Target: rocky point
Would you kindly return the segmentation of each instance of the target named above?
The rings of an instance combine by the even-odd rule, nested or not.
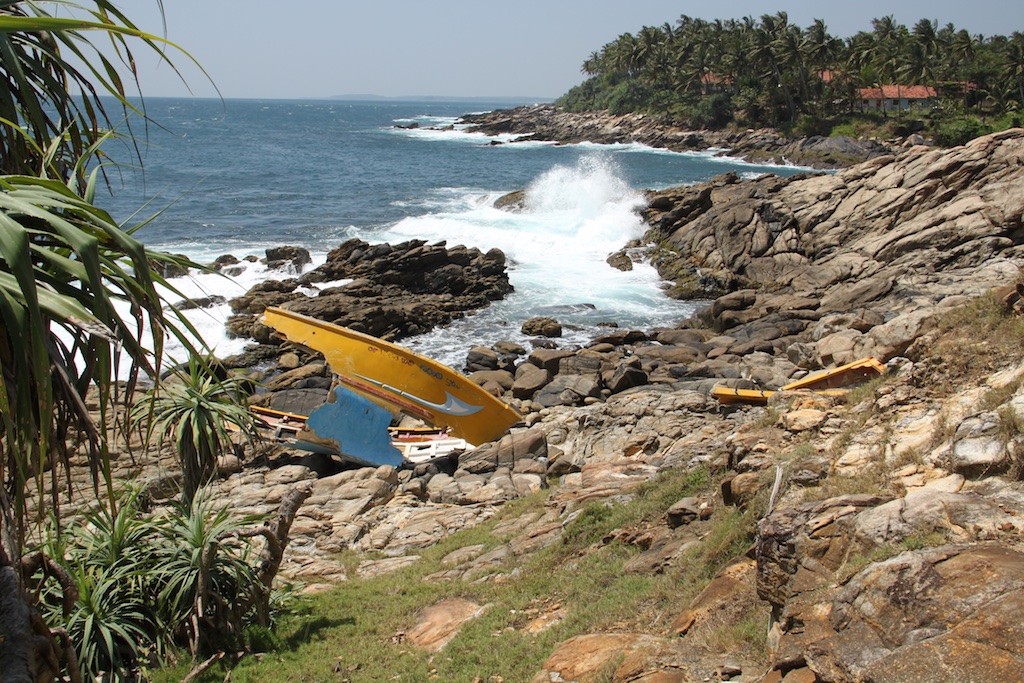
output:
[[[557,645],[532,681],[683,682],[717,680],[765,682],[1017,681],[1024,670],[1024,483],[1024,359],[1016,331],[1024,257],[1024,130],[988,136],[951,151],[916,147],[833,173],[742,181],[734,176],[649,194],[649,254],[678,295],[707,300],[700,313],[670,329],[609,330],[584,348],[559,348],[552,321],[535,321],[536,347],[509,345],[468,350],[465,370],[522,412],[523,422],[499,440],[412,467],[353,468],[337,459],[276,446],[244,447],[222,459],[217,498],[243,512],[267,512],[298,485],[313,488],[293,526],[283,571],[312,585],[378,575],[417,563],[419,550],[493,517],[505,502],[548,491],[543,502],[496,526],[497,549],[469,546],[453,551],[430,581],[501,580],[519,559],[557,542],[587,503],[623,504],[641,485],[667,472],[704,468],[714,484],[675,502],[649,527],[618,530],[586,551],[621,542],[637,549],[625,571],[653,574],[684,564],[718,518],[737,510],[759,511],[747,551],[726,559],[696,597],[650,623],[575,636]],[[263,341],[274,361],[253,401],[280,406],[313,405],[326,394],[331,371],[312,354],[274,341],[252,318],[266,305],[280,305],[392,339],[416,333],[509,292],[501,253],[421,243],[373,245],[351,240],[309,275],[259,287],[235,302],[237,332]],[[722,406],[708,394],[715,385],[775,390],[795,379],[867,355],[886,363],[887,376],[842,398],[801,391],[776,393],[766,406]],[[442,648],[486,607],[459,600],[437,605],[409,630],[430,652]],[[722,651],[709,644],[708,632],[732,621],[743,603],[766,613],[764,651]],[[177,475],[168,450],[118,459],[119,476],[143,480],[157,503],[175,495]],[[374,553],[353,572],[335,558],[342,549]],[[353,280],[310,297],[298,290],[302,282]],[[566,617],[555,610],[525,627],[541,631]]]

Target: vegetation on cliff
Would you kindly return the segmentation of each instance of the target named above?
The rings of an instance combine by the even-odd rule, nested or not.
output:
[[[142,514],[145,496],[122,494],[110,468],[119,447],[130,440],[127,407],[141,381],[159,383],[165,338],[176,338],[193,357],[195,330],[164,297],[180,298],[161,273],[194,265],[185,259],[150,250],[132,235],[140,226],[124,227],[92,202],[104,172],[102,145],[120,119],[143,114],[130,101],[135,48],[150,49],[166,60],[174,44],[138,28],[108,0],[95,0],[85,5],[58,0],[48,3],[0,2],[0,681],[132,679],[148,658],[164,656],[172,645],[188,645],[193,655],[240,646],[244,624],[269,622],[270,584],[280,563],[291,517],[251,529],[197,501],[158,521]],[[217,454],[203,445],[223,443],[225,416],[244,426],[246,412],[206,390],[200,410],[171,414],[174,404],[187,406],[193,395],[174,394],[154,404],[160,429],[199,425],[178,434],[185,455],[200,456],[192,494],[212,467]],[[87,466],[96,506],[73,531],[62,529],[59,521],[81,482],[72,482],[71,463]],[[255,536],[266,539],[264,550],[241,555]],[[192,377],[206,376],[210,368],[200,359]],[[121,63],[114,64],[101,41],[108,41]],[[131,128],[123,140],[133,147]]]
[[[960,144],[978,135],[1021,124],[1020,112],[1024,104],[1024,33],[986,37],[924,18],[909,29],[889,16],[871,20],[871,29],[843,39],[830,33],[822,19],[805,28],[791,23],[784,11],[760,17],[709,21],[683,16],[674,25],[646,26],[634,35],[627,32],[590,55],[581,68],[590,78],[564,95],[557,103],[571,110],[606,109],[614,113],[638,111],[665,116],[689,127],[716,129],[733,123],[746,127],[776,126],[800,135],[847,134],[882,129],[892,116],[921,122],[897,121],[887,132],[908,132],[920,124],[943,145]]]

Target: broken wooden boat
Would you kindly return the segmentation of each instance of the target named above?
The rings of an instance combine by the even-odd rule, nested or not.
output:
[[[396,456],[385,448],[384,443],[396,453],[386,429],[398,413],[409,415],[450,434],[450,438],[477,445],[497,439],[521,419],[519,413],[460,373],[438,362],[393,343],[281,308],[268,308],[261,317],[261,323],[278,330],[286,339],[322,353],[338,380],[328,401],[310,415],[306,422],[307,428],[319,437],[339,444],[342,453],[380,464],[391,464]],[[374,411],[372,407],[379,407],[383,412]]]
[[[848,391],[845,387],[866,381],[885,374],[885,366],[875,358],[869,357],[834,368],[812,373],[803,378],[782,386],[778,391],[810,390],[821,395],[834,396],[841,396]],[[723,405],[739,404],[767,405],[769,398],[777,392],[772,390],[744,389],[716,386],[709,392]]]
[[[291,445],[302,450],[336,456],[358,464],[370,465],[411,463],[416,464],[447,456],[458,451],[466,450],[472,446],[464,439],[453,437],[449,430],[441,428],[411,428],[387,427],[387,433],[394,453],[380,445],[375,459],[371,460],[365,444],[355,443],[349,437],[344,445],[332,440],[321,437],[307,426],[307,416],[252,405],[249,410],[262,421],[274,440]],[[396,453],[402,458],[398,463],[394,462]],[[350,455],[354,451],[359,455]]]

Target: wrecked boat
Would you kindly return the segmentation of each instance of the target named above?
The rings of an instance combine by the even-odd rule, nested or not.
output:
[[[261,316],[261,323],[273,328],[290,341],[321,353],[337,378],[326,402],[304,419],[304,429],[296,433],[296,439],[337,453],[353,461],[376,465],[400,465],[404,460],[415,461],[440,456],[460,446],[465,448],[495,440],[522,418],[518,412],[458,372],[438,362],[393,343],[284,309],[270,307]],[[400,414],[412,416],[440,431],[443,436],[414,438],[408,434],[395,438],[389,428]]]
[[[779,391],[811,390],[819,394],[831,396],[841,396],[847,392],[845,387],[872,379],[885,374],[886,368],[880,361],[872,357],[867,357],[835,368],[819,371],[780,387]],[[745,389],[717,386],[711,390],[711,394],[723,405],[741,403],[753,405],[767,405],[768,399],[777,392],[770,390]]]

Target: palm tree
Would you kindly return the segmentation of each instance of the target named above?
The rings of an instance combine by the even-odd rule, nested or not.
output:
[[[1024,108],[1024,33],[1014,32],[1004,49],[1001,61],[1002,65],[1000,77],[1010,88],[1014,88],[1018,97],[1018,105]]]
[[[79,435],[92,467],[97,491],[102,480],[112,501],[108,447],[111,429],[122,421],[116,406],[130,398],[141,372],[158,378],[165,335],[170,334],[187,343],[188,323],[172,311],[168,315],[158,286],[167,284],[150,267],[156,261],[189,265],[184,260],[151,251],[92,203],[100,172],[86,170],[112,120],[100,95],[113,97],[122,115],[133,110],[126,85],[134,82],[132,42],[167,58],[166,50],[177,46],[139,29],[108,0],[91,0],[89,7],[61,0],[47,4],[76,18],[54,17],[35,2],[0,1],[0,247],[0,613],[8,617],[0,621],[0,670],[12,680],[44,680],[54,677],[55,642],[37,650],[19,568],[29,523],[29,497],[41,514],[49,484],[55,506],[60,492],[69,489],[57,473],[69,456],[68,436]],[[113,43],[124,64],[116,65],[86,37],[91,32]],[[99,401],[99,419],[92,418],[83,398],[92,387]]]
[[[779,11],[776,15],[762,15],[760,26],[756,27],[753,32],[754,50],[752,56],[757,63],[762,65],[765,76],[772,79],[783,94],[789,114],[789,121],[796,121],[797,115],[796,103],[783,70],[788,42],[786,38],[789,26],[787,13]]]
[[[963,95],[964,114],[968,112],[970,107],[969,98],[973,88],[969,83],[969,74],[977,53],[979,41],[966,30],[962,29],[953,35],[950,45],[949,54],[950,69],[956,79],[961,82]]]

